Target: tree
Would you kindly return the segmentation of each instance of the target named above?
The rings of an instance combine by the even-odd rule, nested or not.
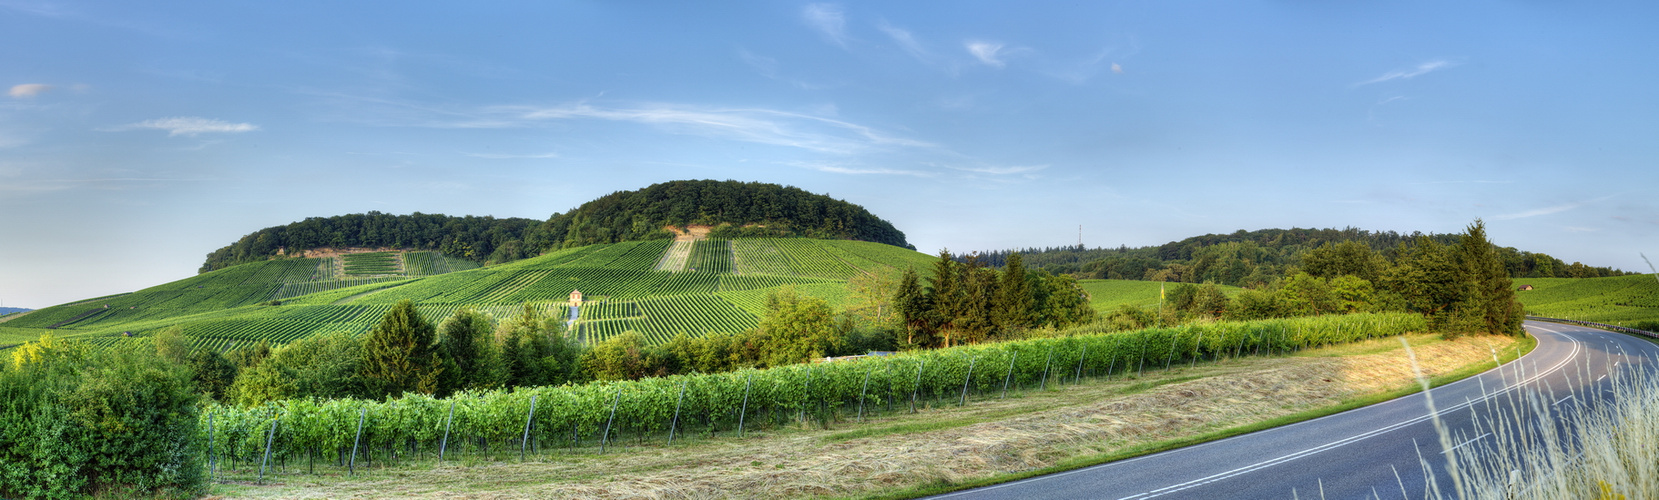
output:
[[[1346,275],[1352,275],[1370,282],[1378,280],[1387,265],[1386,260],[1367,245],[1355,239],[1341,242],[1329,242],[1302,255],[1303,270],[1314,277],[1332,279]]]
[[[593,378],[599,380],[636,380],[646,375],[647,365],[644,336],[635,331],[627,331],[600,342],[582,356],[580,363],[584,370]]]
[[[798,295],[792,288],[787,288],[768,294],[766,315],[760,321],[759,329],[766,337],[762,351],[762,359],[766,366],[779,366],[798,363],[821,357],[840,348],[845,340],[835,332],[833,321],[833,311],[822,298]]]
[[[1012,253],[1008,257],[997,285],[997,293],[992,312],[996,329],[1003,331],[1028,328],[1034,325],[1036,304],[1031,283],[1023,264],[1023,259],[1019,253]]]
[[[436,334],[434,326],[422,318],[410,300],[402,300],[396,304],[368,334],[364,349],[362,372],[370,385],[373,393],[379,396],[389,396],[412,392],[431,394],[437,391],[439,377],[443,370],[443,361],[436,345]]]
[[[931,344],[928,332],[930,328],[931,306],[927,292],[920,286],[918,276],[914,270],[907,268],[903,273],[893,300],[894,306],[899,313],[906,336],[902,343],[905,346],[923,346]]]
[[[504,371],[504,384],[515,386],[531,386],[554,385],[577,379],[580,366],[581,348],[563,334],[563,324],[537,307],[526,303],[517,316],[501,323],[496,329],[495,339],[500,355],[500,365]]]
[[[440,349],[446,365],[443,392],[487,387],[489,379],[484,363],[488,360],[490,347],[489,338],[495,327],[489,317],[473,308],[466,307],[459,310],[439,324],[437,332]]]
[[[953,260],[948,250],[941,250],[939,260],[935,262],[933,275],[927,293],[933,323],[942,337],[942,341],[935,343],[929,347],[950,347],[953,335],[958,328],[957,321],[963,314],[965,293],[959,270],[960,265]]]
[[[1467,277],[1474,289],[1474,308],[1479,311],[1478,329],[1485,332],[1520,336],[1523,332],[1524,311],[1522,306],[1516,298],[1512,281],[1497,255],[1495,246],[1487,240],[1484,221],[1478,219],[1468,227],[1458,247],[1458,255]]]

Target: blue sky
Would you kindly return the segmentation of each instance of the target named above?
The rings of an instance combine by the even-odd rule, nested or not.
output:
[[[898,226],[922,252],[1076,244],[1080,224],[1088,246],[1155,245],[1200,234],[1269,228],[1350,226],[1373,230],[1456,232],[1480,216],[1496,243],[1595,265],[1646,271],[1639,252],[1658,255],[1659,118],[1659,7],[1647,2],[998,2],[632,2],[251,2],[167,3],[0,0],[0,304],[31,308],[133,290],[192,275],[207,253],[257,229],[302,219],[374,210],[544,218],[605,194],[674,179],[709,178],[784,183],[863,205]]]

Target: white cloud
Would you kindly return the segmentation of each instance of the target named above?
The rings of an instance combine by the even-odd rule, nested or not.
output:
[[[1026,165],[1028,166],[982,167],[968,167],[946,166],[944,167],[956,170],[979,173],[1001,175],[1020,174],[1038,171],[1048,168],[1049,165]]]
[[[31,98],[43,93],[54,88],[52,85],[46,84],[30,83],[32,84],[21,84],[11,87],[8,93],[10,97],[17,98]]]
[[[807,23],[822,33],[838,46],[846,48],[845,17],[840,5],[816,3],[805,7],[802,15]]]
[[[1571,210],[1590,204],[1606,200],[1613,197],[1610,195],[1586,201],[1574,202],[1548,207],[1520,212],[1509,214],[1505,214],[1492,217],[1493,220],[1510,220],[1554,214]]]
[[[557,153],[534,154],[520,154],[522,155],[508,154],[480,153],[466,153],[464,152],[460,154],[472,157],[486,159],[547,159],[558,158],[560,157]]]
[[[964,43],[966,50],[981,62],[987,65],[999,68],[1005,67],[1006,63],[1000,57],[1000,52],[1004,49],[1004,44],[1000,43],[983,41],[969,41]]]
[[[889,25],[885,21],[878,24],[878,28],[884,32],[900,46],[903,50],[919,60],[927,62],[931,59],[930,55],[909,31]]]
[[[1111,71],[1115,74],[1124,74],[1124,71],[1120,64],[1115,62],[1111,64]]]
[[[247,123],[233,123],[220,120],[198,117],[172,117],[145,121],[113,128],[106,130],[113,131],[119,131],[141,129],[167,130],[170,136],[193,136],[204,133],[239,133],[259,130],[258,126]]]
[[[793,166],[830,173],[853,175],[900,175],[920,177],[933,177],[937,175],[930,172],[921,171],[881,168],[859,168],[813,163],[792,163]]]
[[[1429,73],[1437,70],[1449,68],[1455,65],[1451,62],[1446,60],[1433,60],[1419,65],[1410,69],[1390,71],[1379,77],[1354,84],[1354,87],[1400,79],[1409,79]]]
[[[796,113],[756,108],[704,108],[670,105],[651,105],[628,108],[609,108],[576,103],[552,108],[499,108],[516,112],[520,120],[537,121],[587,118],[648,124],[664,127],[676,132],[727,138],[735,140],[800,148],[819,152],[849,154],[877,146],[934,147],[930,143],[886,135],[868,127],[838,120]]]

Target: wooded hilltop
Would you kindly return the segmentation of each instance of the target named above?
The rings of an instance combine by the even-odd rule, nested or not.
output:
[[[674,237],[664,226],[712,225],[711,238],[763,237],[798,237],[868,241],[913,249],[902,231],[860,206],[790,186],[756,182],[683,180],[655,184],[636,191],[619,191],[590,201],[566,213],[556,213],[546,220],[426,214],[395,215],[376,212],[328,217],[314,217],[290,224],[261,229],[209,254],[199,273],[318,248],[385,247],[415,250],[438,250],[450,256],[491,264],[533,257],[547,251],[595,244]]]

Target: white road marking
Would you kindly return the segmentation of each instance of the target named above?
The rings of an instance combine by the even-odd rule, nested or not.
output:
[[[1469,444],[1480,440],[1493,434],[1489,432],[1478,437],[1471,439],[1452,447],[1442,452],[1442,454],[1446,454],[1457,449]]]

